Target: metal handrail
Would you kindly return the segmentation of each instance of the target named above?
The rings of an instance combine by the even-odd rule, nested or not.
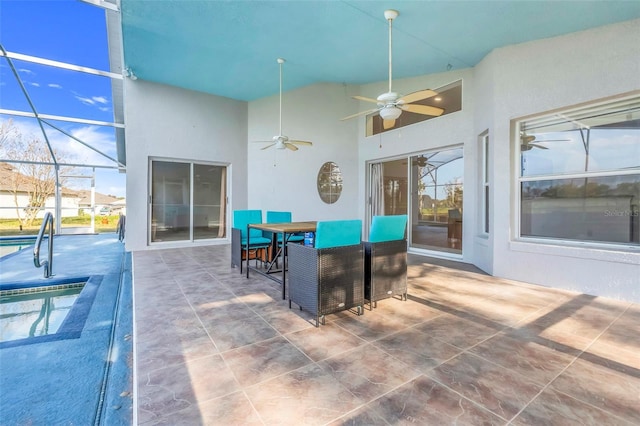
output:
[[[50,278],[52,274],[53,239],[53,216],[50,212],[46,212],[41,226],[37,236],[33,252],[34,258],[34,264],[36,268],[44,267],[44,278]],[[45,231],[47,227],[49,223],[48,242],[48,247],[47,260],[40,262],[40,248]]]

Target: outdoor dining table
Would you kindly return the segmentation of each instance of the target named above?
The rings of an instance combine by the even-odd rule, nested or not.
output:
[[[248,224],[247,231],[246,258],[249,259],[249,253],[251,229],[256,229],[273,233],[272,246],[272,255],[270,259],[265,259],[266,268],[260,269],[253,267],[247,261],[247,278],[249,278],[249,271],[252,270],[277,282],[282,285],[282,298],[286,300],[286,289],[285,289],[287,265],[287,260],[285,248],[291,236],[297,233],[306,232],[316,232],[317,221],[306,221],[302,222],[272,223]],[[277,259],[282,253],[282,268],[277,268]],[[279,247],[277,235],[282,234],[282,245]],[[282,278],[272,274],[282,272]]]

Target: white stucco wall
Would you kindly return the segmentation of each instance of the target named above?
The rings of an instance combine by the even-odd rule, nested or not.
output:
[[[312,141],[313,146],[301,146],[298,151],[270,149],[262,150],[267,144],[252,141],[267,140],[278,134],[279,118],[278,95],[262,99],[249,103],[248,191],[250,208],[263,209],[263,216],[267,210],[291,211],[293,220],[323,220],[360,218],[358,208],[360,201],[358,194],[360,171],[358,167],[358,147],[356,136],[357,121],[340,121],[341,118],[351,114],[356,105],[347,94],[350,88],[336,84],[317,84],[283,93],[283,134],[292,139]],[[338,201],[332,204],[326,204],[319,197],[316,184],[318,172],[321,166],[327,161],[334,161],[339,167],[343,176],[343,191]]]
[[[373,98],[387,91],[387,81],[357,87],[334,84],[319,84],[283,93],[283,133],[291,138],[312,141],[314,145],[295,152],[275,149],[261,150],[264,145],[252,141],[269,140],[278,133],[278,95],[245,103],[140,81],[126,80],[127,175],[127,249],[147,249],[148,156],[182,159],[226,162],[232,164],[232,209],[292,210],[294,220],[323,220],[355,217],[365,220],[367,162],[393,158],[429,150],[463,145],[465,170],[463,260],[500,277],[640,302],[640,254],[637,249],[619,250],[581,246],[543,245],[517,241],[514,231],[516,206],[515,143],[511,130],[511,121],[522,117],[640,90],[640,19],[560,37],[505,47],[491,52],[477,67],[406,79],[394,79],[394,92],[408,93],[425,88],[435,88],[463,79],[463,111],[370,137],[364,135],[364,118],[340,122],[341,118],[372,106],[349,98],[357,94]],[[490,234],[487,239],[479,234],[479,134],[489,131],[491,147],[491,181]],[[339,201],[331,206],[323,203],[317,194],[316,179],[319,168],[327,160],[339,164],[344,177],[344,189]]]
[[[125,79],[125,104],[127,147],[127,231],[126,246],[128,250],[141,250],[149,248],[147,241],[147,218],[149,193],[148,182],[150,157],[183,160],[193,160],[231,164],[230,176],[233,192],[229,194],[230,210],[247,208],[247,164],[246,160],[247,146],[247,103],[139,80],[133,81]],[[192,243],[172,243],[171,246],[188,245]]]
[[[516,200],[514,143],[511,143],[510,124],[512,119],[640,90],[640,19],[559,37],[497,49],[476,68],[489,67],[492,76],[483,78],[482,82],[491,81],[494,89],[493,115],[491,132],[494,145],[493,192],[493,274],[501,277],[640,302],[640,253],[636,250],[596,249],[589,245],[569,247],[516,242],[515,213]]]

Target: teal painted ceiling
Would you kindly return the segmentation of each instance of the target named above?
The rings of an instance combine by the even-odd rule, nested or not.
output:
[[[640,1],[373,1],[237,1],[121,0],[121,9],[125,66],[141,79],[245,101],[278,94],[278,56],[284,59],[284,91],[320,82],[363,84],[386,80],[388,76],[388,24],[384,17],[385,9],[396,9],[400,13],[393,23],[393,79],[473,67],[495,48],[574,32],[623,21],[640,18]],[[576,46],[587,54],[590,46]]]

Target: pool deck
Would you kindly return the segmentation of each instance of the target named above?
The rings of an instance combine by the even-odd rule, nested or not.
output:
[[[86,275],[103,277],[81,338],[0,349],[0,424],[207,425],[476,425],[638,425],[640,420],[640,304],[572,292],[491,277],[470,265],[409,255],[409,301],[384,300],[360,317],[349,311],[327,316],[327,324],[316,328],[311,316],[282,300],[280,285],[255,273],[249,279],[230,266],[230,245],[155,250],[127,253],[114,234],[55,237],[54,280]],[[0,260],[0,282],[45,281],[40,270],[35,270],[30,252],[14,255],[10,264]],[[105,394],[98,404],[106,364],[111,367]],[[105,351],[114,324],[114,352]],[[120,309],[114,311],[118,293]]]
[[[132,340],[131,257],[115,234],[54,236],[53,277],[45,280],[42,270],[34,267],[32,249],[26,249],[2,258],[0,262],[0,286],[17,283],[38,286],[71,281],[81,277],[90,277],[99,284],[94,298],[80,327],[82,333],[75,338],[53,335],[45,341],[27,340],[21,344],[0,348],[0,424],[14,425],[65,424],[90,425],[94,424],[127,425],[132,423],[133,415]],[[41,249],[46,258],[46,242]]]
[[[409,301],[387,300],[378,302],[378,308],[358,316],[349,311],[327,316],[327,324],[316,329],[311,316],[282,300],[280,285],[255,273],[247,278],[231,267],[229,245],[133,252],[137,381],[137,422],[142,425],[436,425],[640,425],[640,305],[551,288],[490,277],[470,265],[409,255]]]

